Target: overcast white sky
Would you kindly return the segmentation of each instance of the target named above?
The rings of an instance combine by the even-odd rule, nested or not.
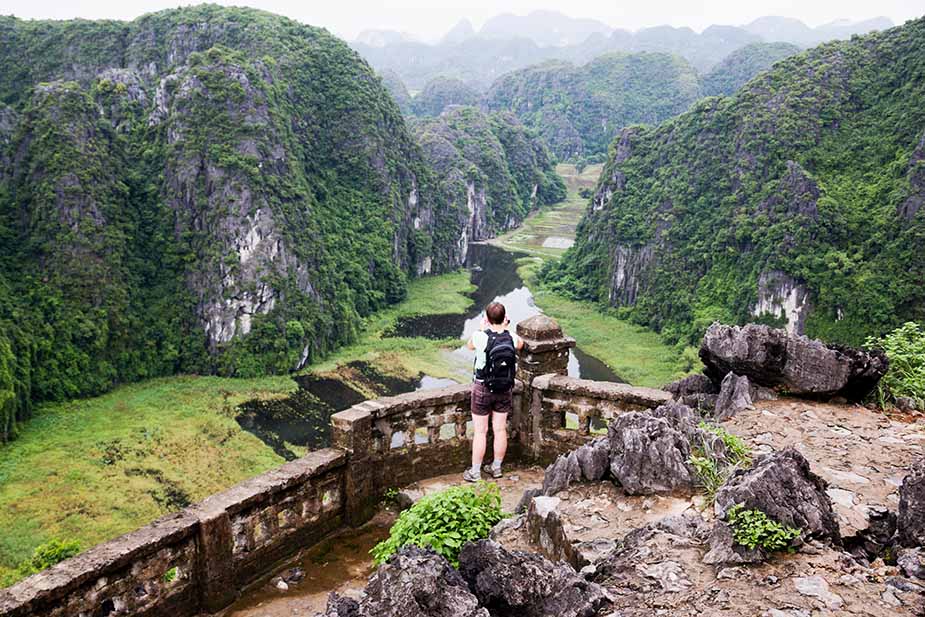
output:
[[[925,14],[925,0],[679,0],[452,0],[448,1],[432,0],[269,0],[231,1],[216,0],[219,4],[252,6],[287,16],[312,25],[325,27],[342,37],[352,40],[362,30],[370,28],[394,29],[411,33],[424,39],[436,39],[463,17],[470,18],[477,30],[487,18],[502,12],[524,14],[536,9],[558,10],[574,17],[592,17],[615,27],[631,29],[667,23],[676,26],[689,26],[698,31],[713,23],[740,25],[762,15],[779,15],[799,18],[812,27],[841,17],[856,20],[885,15],[897,23]],[[147,12],[196,3],[159,0],[0,0],[0,13],[27,18],[98,18],[130,19]]]

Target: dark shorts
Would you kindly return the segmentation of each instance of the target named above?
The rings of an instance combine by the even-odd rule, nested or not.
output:
[[[483,384],[479,382],[474,382],[471,395],[471,411],[473,415],[486,416],[493,412],[496,413],[508,413],[512,412],[512,398],[513,394],[512,390],[501,393],[493,393]]]

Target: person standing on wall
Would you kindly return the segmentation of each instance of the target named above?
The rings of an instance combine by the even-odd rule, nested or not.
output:
[[[517,335],[509,331],[509,323],[504,305],[493,301],[486,309],[486,317],[483,321],[483,329],[475,332],[467,343],[468,348],[475,351],[474,376],[471,397],[471,408],[474,430],[471,466],[463,475],[464,481],[479,482],[487,444],[487,436],[490,417],[494,437],[493,441],[494,459],[491,465],[485,465],[484,470],[494,478],[502,477],[501,467],[507,448],[506,420],[513,407],[513,391],[517,351],[523,348],[524,343]]]

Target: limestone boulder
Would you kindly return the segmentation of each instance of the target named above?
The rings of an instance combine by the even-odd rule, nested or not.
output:
[[[694,473],[688,462],[691,452],[691,438],[698,433],[695,414],[686,406],[675,403],[668,403],[651,412],[633,412],[620,415],[609,425],[608,436],[610,447],[610,472],[616,482],[629,494],[634,495],[693,490],[695,481]]]
[[[518,551],[509,551],[490,539],[467,543],[460,554],[460,572],[481,605],[489,610],[492,617],[590,617],[609,606],[611,601],[603,588],[584,579],[569,565],[563,562],[554,563],[537,554]]]
[[[925,457],[913,464],[909,474],[905,476],[899,491],[900,498],[897,522],[898,541],[902,546],[913,547],[925,547]]]
[[[598,481],[604,478],[608,472],[610,463],[610,448],[609,441],[602,437],[585,444],[566,454],[561,455],[546,469],[541,494],[553,495],[567,488],[574,482],[587,481]]]
[[[488,611],[479,606],[478,600],[470,591],[466,582],[447,560],[433,552],[414,547],[406,547],[377,569],[370,578],[360,601],[331,594],[324,617],[490,617]]]
[[[829,496],[826,491],[827,483],[812,472],[806,459],[793,447],[761,457],[750,470],[737,470],[718,491],[714,503],[717,516],[723,518],[731,507],[742,503],[746,509],[758,509],[780,523],[801,529],[805,538],[817,538],[840,542],[839,525]]]
[[[871,392],[888,368],[888,361],[884,353],[874,350],[864,350],[826,344],[803,336],[791,335],[784,330],[756,324],[751,324],[741,327],[715,323],[705,332],[699,355],[705,366],[705,374],[716,383],[720,383],[729,372],[748,377],[752,383],[787,392],[792,395],[822,398],[840,396],[850,400],[860,400]]]

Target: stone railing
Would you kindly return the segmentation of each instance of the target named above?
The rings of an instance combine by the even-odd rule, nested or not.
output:
[[[383,491],[440,474],[461,471],[468,465],[472,438],[469,386],[461,385],[366,401],[332,416],[333,448],[317,451],[124,536],[102,544],[0,592],[0,617],[189,617],[226,608],[245,588],[268,577],[287,559],[343,525],[358,525],[369,520]],[[611,418],[623,412],[658,406],[670,398],[666,392],[617,384],[576,379],[565,376],[570,348],[575,344],[552,319],[538,315],[517,325],[526,346],[519,360],[513,413],[509,421],[509,462],[546,462],[588,439]]]
[[[597,435],[606,434],[608,423],[619,414],[654,408],[669,401],[672,397],[669,393],[655,389],[634,387],[624,384],[578,379],[556,374],[548,374],[534,378],[531,389],[532,397],[525,415],[530,418],[533,429],[530,435],[529,454],[534,459],[547,462],[564,452],[571,450]]]

